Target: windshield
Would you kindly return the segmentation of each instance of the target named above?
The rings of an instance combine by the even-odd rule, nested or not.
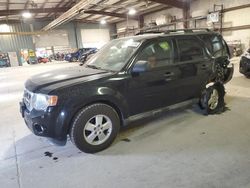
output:
[[[139,46],[140,42],[134,41],[133,39],[129,39],[125,38],[127,39],[120,39],[114,40],[110,42],[106,45],[94,56],[87,62],[86,66],[88,67],[106,70],[113,71],[119,71],[125,66],[127,62],[131,57]]]

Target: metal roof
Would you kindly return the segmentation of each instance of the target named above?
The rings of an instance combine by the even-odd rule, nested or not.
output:
[[[79,21],[88,23],[91,22],[95,23],[100,21],[104,19],[109,23],[114,23],[126,20],[128,9],[133,8],[138,12],[135,16],[130,16],[130,19],[138,19],[140,15],[143,15],[172,7],[183,8],[184,4],[187,0],[84,0],[90,2],[88,6],[83,9],[85,10],[79,10],[79,14],[74,18]],[[0,20],[4,21],[5,20],[22,20],[21,12],[28,11],[33,14],[32,19],[39,20],[53,20],[61,15],[81,1],[77,0],[0,0]]]

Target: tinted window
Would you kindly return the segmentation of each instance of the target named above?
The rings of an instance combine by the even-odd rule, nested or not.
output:
[[[202,47],[199,42],[195,39],[178,39],[178,45],[180,57],[180,61],[188,61],[193,60],[200,59],[204,58],[204,51]]]
[[[222,38],[220,36],[214,35],[203,35],[205,36],[201,36],[201,39],[205,42],[206,46],[212,55],[216,57],[224,56],[228,55],[227,49],[226,47],[226,43],[225,45],[223,41],[222,43]]]
[[[207,48],[212,55],[213,53],[213,46],[211,40],[211,36],[209,36],[203,35],[205,36],[201,36],[201,38],[206,45]]]
[[[139,55],[137,61],[146,61],[148,64],[149,68],[155,68],[165,66],[172,63],[173,59],[172,57],[173,51],[172,42],[169,40],[165,40],[163,41],[158,41],[150,44],[145,47]]]
[[[222,56],[223,54],[223,46],[221,41],[218,36],[212,36],[211,38],[213,49],[213,55],[216,57]]]

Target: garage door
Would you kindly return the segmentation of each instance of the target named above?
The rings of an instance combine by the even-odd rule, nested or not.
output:
[[[44,34],[35,36],[35,42],[36,48],[44,48],[54,46],[69,46],[69,42],[68,35],[67,31],[63,30],[54,30],[56,31],[52,31],[47,34]]]
[[[82,29],[81,31],[82,41],[83,47],[87,48],[90,47],[94,47],[99,48],[103,46],[105,44],[110,40],[110,36],[109,31],[108,29]]]

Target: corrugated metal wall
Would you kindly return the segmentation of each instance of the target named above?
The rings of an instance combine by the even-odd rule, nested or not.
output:
[[[55,29],[62,30],[66,30],[68,34],[69,40],[69,44],[71,48],[82,48],[83,46],[82,41],[81,30],[84,29],[96,29],[101,28],[99,29],[108,28],[110,31],[110,35],[114,35],[112,34],[116,33],[116,28],[114,24],[112,25],[101,26],[100,24],[83,23],[75,22],[77,23],[70,22],[68,23],[60,26]],[[34,26],[34,30],[39,30],[41,29],[49,23],[50,22],[36,22],[32,25]]]
[[[32,36],[8,35],[0,35],[0,51],[7,53],[8,52],[16,52],[20,63],[20,50],[23,49],[33,49],[34,51],[34,46],[32,38]],[[23,31],[21,32],[26,32],[30,31],[30,25],[28,24],[21,23],[17,23],[15,24],[0,24],[0,32],[18,32]]]
[[[33,42],[33,38],[32,36],[28,36],[22,35],[23,36],[11,35],[0,35],[0,51],[7,53],[8,52],[16,52],[20,63],[20,53],[21,49],[31,49],[35,50],[35,45]],[[98,24],[90,24],[78,23],[74,24],[73,22],[70,22],[55,29],[63,30],[67,31],[69,40],[69,47],[74,48],[79,48],[83,47],[81,33],[81,29],[93,29],[104,28]],[[34,22],[32,23],[23,23],[5,24],[1,24],[0,22],[0,32],[30,32],[33,26],[34,31],[37,31],[44,27],[44,26],[48,24],[48,22]],[[116,30],[114,25],[109,25],[111,26],[105,26],[103,27],[105,28],[109,28],[111,36],[115,31]],[[31,28],[30,24],[33,24]]]

